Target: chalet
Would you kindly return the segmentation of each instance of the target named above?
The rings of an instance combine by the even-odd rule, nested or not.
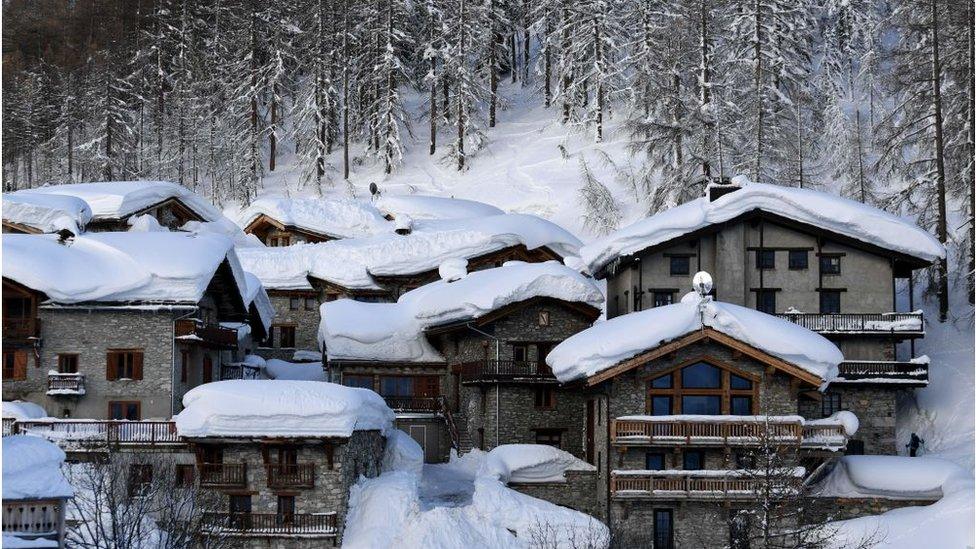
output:
[[[195,458],[198,485],[226,494],[226,511],[204,511],[203,524],[214,535],[242,538],[245,547],[312,548],[340,544],[351,486],[362,476],[375,478],[382,470],[385,437],[392,429],[393,413],[375,393],[321,382],[269,381],[237,381],[216,382],[195,388],[184,397],[185,409],[174,418],[176,431]]]
[[[598,466],[597,497],[604,518],[620,540],[636,533],[650,536],[645,542],[659,548],[739,546],[742,524],[729,520],[740,509],[750,509],[774,481],[776,490],[797,491],[808,474],[843,451],[857,427],[857,418],[846,411],[821,420],[801,417],[802,401],[823,399],[821,388],[835,377],[843,356],[834,344],[810,330],[769,314],[711,299],[705,291],[690,294],[674,304],[616,317],[566,339],[549,354],[547,361],[559,382],[580,392],[585,408],[585,460]]]
[[[47,233],[67,229],[76,235],[83,231],[123,231],[128,229],[132,218],[149,215],[161,226],[173,229],[181,228],[188,222],[219,222],[225,230],[233,230],[233,225],[215,208],[205,200],[184,187],[174,183],[162,181],[121,181],[54,185],[3,194],[3,233]]]
[[[945,249],[935,238],[909,221],[865,205],[817,191],[738,181],[709,187],[707,196],[657,214],[582,247],[581,255],[590,272],[607,282],[608,318],[675,303],[695,272],[704,270],[723,274],[712,291],[717,299],[771,314],[819,333],[836,344],[845,355],[839,372],[821,401],[805,413],[828,416],[839,410],[851,410],[864,420],[858,438],[849,445],[850,452],[895,453],[895,406],[897,395],[905,389],[927,385],[928,359],[915,357],[914,342],[925,335],[923,320],[912,299],[913,273],[945,255]],[[908,299],[899,299],[900,290],[907,289]]]
[[[90,233],[67,239],[54,235],[6,235],[3,239],[3,398],[22,399],[44,404],[49,416],[101,419],[167,418],[179,411],[182,394],[197,385],[222,378],[222,365],[249,350],[251,337],[262,338],[271,318],[270,305],[259,284],[242,270],[229,239],[215,233],[156,232]]]
[[[66,454],[54,444],[37,437],[17,435],[3,437],[2,446],[3,460],[2,483],[2,499],[3,511],[2,530],[4,547],[64,548],[66,503],[73,495],[74,491],[63,475],[61,470]]]
[[[462,263],[441,269],[444,278],[403,294],[396,303],[366,303],[343,299],[322,305],[321,343],[333,381],[378,392],[397,413],[397,425],[423,445],[427,461],[443,460],[451,445],[463,452],[474,446],[485,450],[510,443],[538,443],[552,445],[582,456],[583,446],[579,428],[582,423],[583,404],[576,393],[561,389],[545,363],[546,353],[565,338],[590,326],[599,315],[603,297],[591,280],[559,263],[512,263],[496,268],[466,273]]]
[[[397,234],[391,231],[364,238],[352,238],[313,244],[299,244],[282,247],[255,247],[239,248],[238,253],[244,268],[258,276],[271,297],[276,314],[269,338],[261,345],[260,354],[276,358],[290,358],[295,351],[317,349],[318,305],[341,298],[370,302],[393,301],[407,291],[438,279],[438,267],[446,260],[459,258],[467,260],[470,271],[496,267],[513,260],[536,262],[561,259],[578,253],[580,241],[558,226],[535,216],[510,214],[487,217],[441,221],[416,221],[409,234]]]

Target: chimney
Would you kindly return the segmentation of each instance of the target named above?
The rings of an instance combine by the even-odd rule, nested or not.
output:
[[[396,234],[403,235],[409,235],[412,231],[412,226],[413,222],[410,216],[401,213],[394,218],[394,230]]]
[[[715,178],[706,188],[707,195],[710,202],[713,202],[721,197],[737,190],[741,189],[741,185],[733,184],[729,178]]]

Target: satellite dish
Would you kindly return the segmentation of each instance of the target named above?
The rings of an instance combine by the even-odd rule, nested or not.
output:
[[[693,276],[693,288],[700,296],[704,297],[711,292],[713,285],[713,281],[711,275],[704,271],[700,271]]]
[[[371,195],[375,196],[375,195],[379,194],[378,186],[377,186],[375,182],[371,182],[369,185],[369,190],[371,194]]]

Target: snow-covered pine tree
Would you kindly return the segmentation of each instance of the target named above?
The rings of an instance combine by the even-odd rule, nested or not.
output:
[[[477,68],[484,57],[485,42],[477,39],[484,34],[486,17],[484,5],[477,0],[449,0],[445,2],[444,19],[449,39],[444,51],[444,73],[451,75],[450,88],[452,116],[456,129],[456,137],[448,155],[455,163],[459,171],[465,169],[468,156],[482,144],[484,135],[483,105],[487,102],[490,92]]]
[[[385,173],[389,174],[402,161],[403,145],[401,131],[410,131],[408,114],[404,110],[400,93],[401,86],[409,84],[408,63],[404,58],[405,54],[412,45],[409,34],[405,31],[407,6],[400,0],[382,0],[382,23],[378,35],[381,45],[381,53],[374,77],[382,79],[382,85],[376,98],[377,104],[374,109],[377,113],[376,122],[377,126],[371,133],[377,134],[381,145],[377,152],[383,159]]]

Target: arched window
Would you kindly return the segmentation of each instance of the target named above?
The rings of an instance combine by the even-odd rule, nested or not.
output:
[[[682,364],[648,379],[647,384],[647,412],[652,415],[753,415],[758,405],[758,380],[750,374],[736,371],[720,363],[702,359]]]

